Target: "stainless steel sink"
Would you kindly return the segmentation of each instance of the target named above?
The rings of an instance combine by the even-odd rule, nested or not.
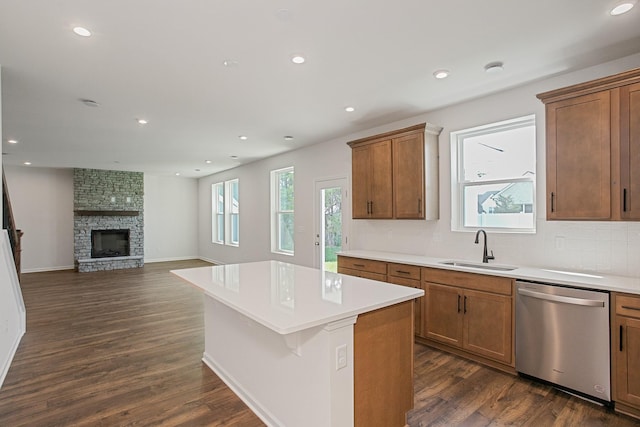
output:
[[[476,263],[461,261],[456,261],[450,260],[448,261],[443,261],[439,262],[440,264],[459,267],[480,269],[484,270],[503,271],[513,271],[518,267],[501,266],[482,263]]]

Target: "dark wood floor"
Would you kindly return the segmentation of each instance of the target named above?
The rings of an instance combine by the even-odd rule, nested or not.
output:
[[[57,272],[23,274],[22,285],[27,312],[27,329],[0,393],[0,426],[260,426],[264,425],[201,361],[203,346],[202,294],[171,274],[167,270],[208,264],[198,261],[149,264],[140,269],[93,273]],[[489,425],[570,426],[639,426],[640,422],[608,412],[602,408],[542,385],[496,371],[420,345],[416,345],[415,376],[415,408],[409,415],[409,426],[485,426]]]

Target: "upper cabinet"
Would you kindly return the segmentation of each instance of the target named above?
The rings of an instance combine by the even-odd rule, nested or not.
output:
[[[640,173],[635,166],[640,160],[640,68],[623,73],[537,95],[546,105],[547,220],[640,220]]]
[[[425,124],[411,127],[354,141],[348,143],[352,150],[352,210],[354,219],[437,219],[439,210],[438,201],[438,138],[441,128]]]

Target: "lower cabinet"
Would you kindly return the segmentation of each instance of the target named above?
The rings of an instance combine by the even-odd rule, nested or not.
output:
[[[458,354],[509,372],[515,372],[514,347],[514,316],[513,279],[501,277],[401,264],[343,256],[338,256],[338,273],[347,274],[425,290],[425,297],[414,299],[414,333],[418,341],[430,345]]]
[[[424,336],[428,341],[444,344],[449,348],[461,350],[464,356],[481,356],[480,361],[490,360],[500,363],[496,367],[503,365],[509,366],[508,370],[514,366],[514,353],[513,279],[453,271],[424,268],[422,275],[425,289],[424,320]]]
[[[389,263],[387,267],[387,274],[388,282],[394,284],[411,287],[419,289],[423,289],[421,279],[421,268],[417,266],[407,265],[403,264]],[[423,311],[424,297],[414,299],[414,335],[420,337],[424,337],[423,324]]]
[[[341,256],[338,256],[338,273],[380,281],[387,281],[387,263],[385,262],[358,258]]]
[[[615,309],[612,335],[612,360],[614,364],[613,375],[614,386],[613,390],[616,410],[633,416],[640,417],[640,297],[622,294],[613,294],[613,305]]]

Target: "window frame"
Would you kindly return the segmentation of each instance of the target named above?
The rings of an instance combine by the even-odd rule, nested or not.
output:
[[[240,217],[239,198],[239,179],[236,178],[231,180],[225,181],[225,244],[229,246],[239,246],[240,242],[240,228],[239,221]],[[238,197],[237,195],[235,208],[236,212],[234,212],[234,204],[233,191],[232,187],[236,185]],[[237,221],[237,237],[234,241],[234,233],[233,226],[234,216]]]
[[[221,245],[225,243],[225,223],[226,219],[225,210],[225,188],[223,180],[222,182],[218,182],[211,185],[212,203],[212,243]],[[222,212],[219,211],[219,202],[218,198],[220,194],[218,189],[222,189]],[[220,217],[222,217],[222,223],[219,222]]]
[[[239,178],[229,180],[217,182],[211,185],[212,203],[212,237],[211,235],[212,243],[222,245],[233,246],[238,247],[240,242],[240,233],[239,184]],[[232,186],[236,185],[238,197],[235,212],[233,208],[233,195]],[[237,221],[237,239],[234,240],[233,225],[234,216]],[[222,196],[222,211],[218,210],[220,206],[218,197]]]
[[[273,253],[290,256],[294,256],[295,252],[295,170],[293,165],[288,167],[275,170],[270,172],[271,190],[271,252]],[[293,174],[293,198],[292,209],[288,210],[281,210],[279,184],[281,175],[290,172]],[[292,215],[293,219],[292,250],[284,249],[281,247],[282,237],[282,223],[280,219],[285,214]]]
[[[451,230],[461,232],[475,232],[480,229],[497,233],[535,234],[537,217],[536,188],[536,179],[537,171],[534,170],[534,174],[520,177],[473,181],[464,180],[464,154],[463,145],[465,138],[473,137],[533,126],[534,132],[533,144],[534,156],[534,169],[537,169],[537,137],[536,118],[535,113],[515,118],[483,125],[450,133],[451,165]],[[530,182],[532,186],[532,227],[503,227],[481,226],[464,226],[464,219],[465,205],[464,201],[465,189],[480,186],[521,183]]]

